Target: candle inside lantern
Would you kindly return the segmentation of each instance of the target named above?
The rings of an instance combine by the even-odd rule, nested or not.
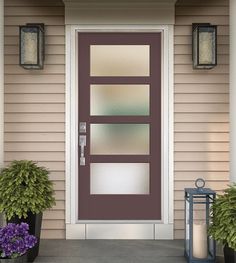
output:
[[[208,254],[207,237],[207,227],[205,223],[194,223],[193,226],[193,257],[203,259],[203,258],[207,258]]]

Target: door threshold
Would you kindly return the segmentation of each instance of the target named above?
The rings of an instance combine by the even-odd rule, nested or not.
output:
[[[165,224],[161,223],[157,224],[151,223],[129,223],[86,223],[70,224],[66,224],[66,239],[80,239],[84,240],[89,239],[123,239],[127,240],[131,239],[150,240],[164,240],[162,239],[173,240],[173,224]]]

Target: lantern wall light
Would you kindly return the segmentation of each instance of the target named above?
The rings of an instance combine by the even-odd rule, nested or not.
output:
[[[217,26],[209,24],[210,23],[201,23],[199,24],[192,24],[192,50],[193,68],[196,69],[210,69],[216,66],[217,64]]]
[[[25,24],[27,25],[20,26],[19,29],[20,32],[19,37],[19,49],[20,47],[19,53],[19,57],[20,61],[19,62],[20,66],[21,66],[26,69],[43,69],[44,64],[45,50],[44,29],[44,24]]]

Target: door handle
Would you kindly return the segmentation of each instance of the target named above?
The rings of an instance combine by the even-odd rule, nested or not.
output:
[[[80,157],[80,164],[81,166],[85,166],[85,153],[86,139],[86,135],[80,135],[79,138],[79,144],[81,148]]]

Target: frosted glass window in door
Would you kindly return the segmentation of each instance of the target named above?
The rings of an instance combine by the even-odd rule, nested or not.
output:
[[[91,163],[90,168],[90,194],[149,194],[150,177],[149,174],[149,163]]]
[[[90,90],[90,111],[91,115],[149,115],[149,85],[141,85],[135,84],[137,85],[91,85]]]
[[[90,75],[93,76],[150,76],[150,45],[90,45]]]
[[[141,154],[145,155],[149,154],[149,124],[91,124],[90,129],[91,137],[90,135],[91,140],[90,147],[90,153],[96,155],[103,154]]]

